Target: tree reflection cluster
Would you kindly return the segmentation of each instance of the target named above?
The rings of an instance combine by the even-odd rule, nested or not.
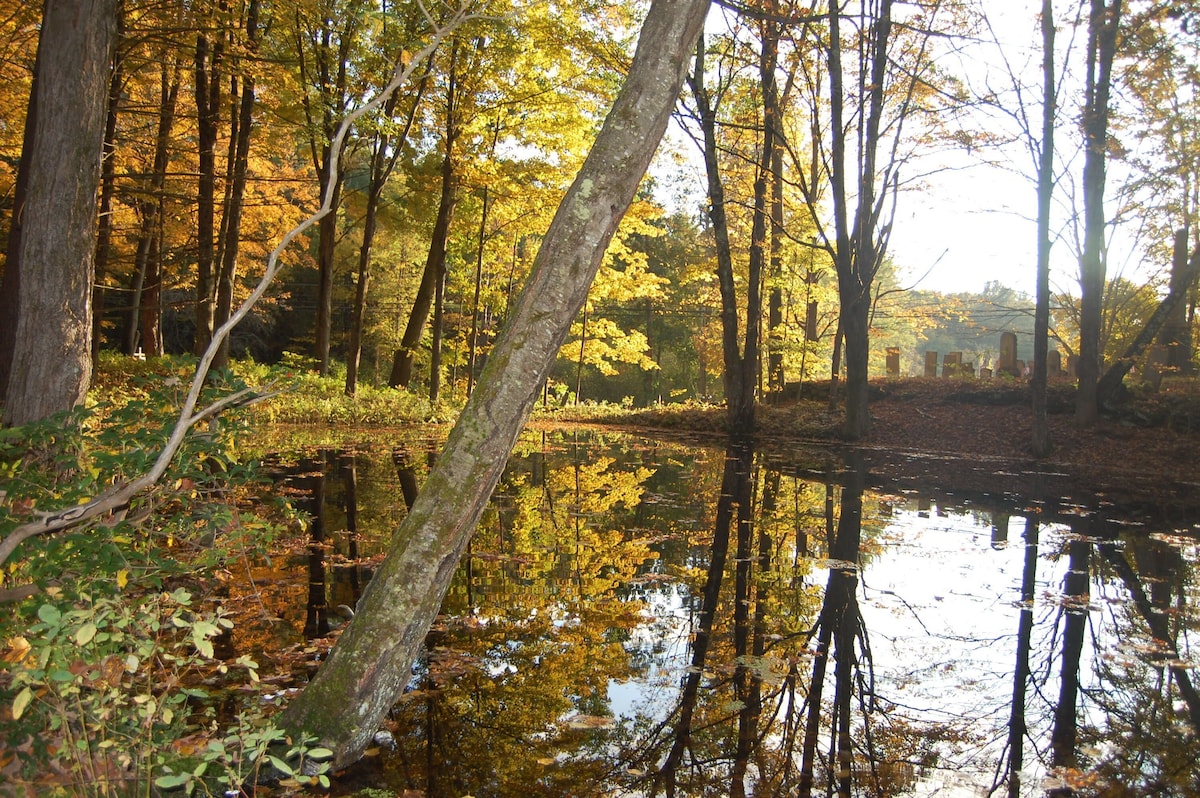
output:
[[[1155,530],[1092,514],[1049,516],[1015,504],[930,513],[918,497],[870,492],[866,472],[851,459],[817,468],[786,467],[757,455],[749,441],[732,441],[723,452],[616,435],[565,431],[526,433],[464,558],[409,691],[390,717],[397,747],[377,777],[385,786],[438,796],[621,795],[926,795],[952,787],[988,795],[1200,795],[1194,740],[1200,728],[1200,698],[1192,679],[1196,543],[1186,530]],[[307,599],[295,632],[319,638],[336,626],[337,608],[352,609],[374,558],[389,545],[396,515],[415,494],[426,463],[408,449],[365,447],[349,453],[326,452],[301,462],[294,484],[308,495]]]

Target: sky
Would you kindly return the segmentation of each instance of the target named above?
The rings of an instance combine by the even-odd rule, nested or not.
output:
[[[943,292],[979,292],[993,279],[1032,296],[1035,290],[1036,244],[1036,190],[1032,179],[1034,168],[1027,149],[1018,143],[1006,163],[991,166],[978,157],[959,150],[939,156],[948,168],[930,175],[922,188],[904,191],[899,196],[889,252],[900,271],[903,286]],[[1008,60],[1017,68],[1032,69],[1031,83],[1041,85],[1037,13],[1041,4],[1030,0],[983,0],[996,37],[1004,41]],[[938,67],[953,74],[968,73],[970,84],[981,89],[986,84],[1001,86],[1007,84],[995,44],[981,43],[961,53],[944,56]],[[1053,250],[1052,290],[1078,293],[1077,270],[1068,241],[1060,241]],[[695,180],[695,201],[702,201],[705,180],[694,143],[675,130],[674,147],[685,154],[690,150],[697,161],[690,168]],[[1070,113],[1071,97],[1062,96],[1063,113]],[[976,123],[986,130],[998,123],[983,118]],[[1072,31],[1060,28],[1059,43],[1067,41]],[[1060,151],[1072,150],[1074,142],[1061,142]],[[931,168],[927,158],[919,168]],[[1032,112],[1040,122],[1040,108]]]

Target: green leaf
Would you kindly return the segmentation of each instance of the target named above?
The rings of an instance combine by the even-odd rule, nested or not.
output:
[[[323,747],[315,747],[307,750],[306,755],[308,758],[319,761],[322,760],[332,758],[334,754],[333,750]]]
[[[19,719],[32,701],[33,695],[31,688],[27,686],[18,693],[13,702],[12,711],[13,720]]]
[[[43,604],[38,609],[37,614],[40,620],[51,626],[56,626],[60,624],[61,620],[61,614],[57,607],[49,604]]]
[[[268,755],[268,759],[275,768],[285,775],[294,775],[294,770],[287,762],[273,755]]]
[[[192,774],[170,774],[156,778],[154,784],[161,789],[175,789],[184,785],[192,779]]]
[[[90,621],[78,628],[74,636],[75,643],[80,646],[86,645],[94,639],[98,631],[96,625]]]

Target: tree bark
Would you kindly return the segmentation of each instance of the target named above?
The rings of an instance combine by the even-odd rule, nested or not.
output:
[[[245,25],[247,56],[242,59],[241,88],[237,116],[230,121],[236,128],[232,133],[233,156],[230,163],[231,178],[222,221],[223,236],[221,264],[218,277],[214,318],[214,326],[218,327],[227,321],[232,311],[242,222],[254,109],[256,101],[253,68],[253,56],[257,52],[259,36],[259,0],[250,0],[247,7]],[[213,364],[215,368],[227,368],[229,356],[229,336],[221,342]]]
[[[295,34],[301,84],[304,88],[302,102],[308,130],[308,146],[314,169],[317,173],[320,197],[331,209],[318,223],[317,263],[318,281],[314,327],[314,357],[318,360],[318,374],[325,375],[329,368],[333,307],[333,283],[338,226],[338,212],[343,184],[340,149],[335,153],[331,143],[339,121],[348,106],[348,68],[351,53],[362,19],[362,7],[356,3],[335,10],[321,10],[312,28],[306,28],[301,5],[295,6]],[[311,64],[307,56],[306,47],[311,47]]]
[[[45,0],[40,46],[54,47],[55,58],[39,58],[35,123],[29,159],[28,193],[21,208],[19,308],[11,369],[4,410],[4,423],[17,425],[37,421],[82,402],[91,378],[91,291],[94,269],[97,200],[105,123],[106,103],[117,25],[116,0]]]
[[[19,164],[13,191],[12,213],[6,251],[5,269],[0,282],[0,398],[7,395],[15,351],[18,321],[20,317],[20,305],[21,243],[30,172],[30,162],[35,139],[34,135],[37,128],[37,98],[39,90],[39,74],[42,70],[41,57],[36,57],[35,61],[22,144],[22,157]]]
[[[112,205],[116,190],[115,162],[116,136],[119,109],[124,83],[123,57],[117,56],[110,76],[103,147],[94,272],[92,294],[92,310],[93,326],[91,355],[94,362],[97,357],[102,339],[102,328],[106,297],[104,282],[107,275],[112,235]],[[119,41],[124,32],[124,9],[118,9],[117,31],[116,36]],[[1,396],[4,388],[0,388]]]
[[[742,358],[739,345],[739,327],[737,301],[723,181],[721,176],[716,135],[716,112],[704,82],[705,74],[704,43],[702,38],[697,45],[693,72],[689,77],[689,84],[696,103],[703,139],[703,154],[706,170],[709,207],[708,213],[714,234],[721,308],[723,367],[723,384],[730,429],[735,434],[744,434],[754,431],[754,396],[745,396],[744,387],[748,382],[744,373],[747,367]]]
[[[163,193],[169,161],[171,138],[180,84],[181,63],[177,60],[172,67],[165,62],[160,67],[160,105],[153,160],[148,183],[144,189],[145,193],[138,203],[140,220],[138,242],[135,258],[134,286],[132,308],[129,315],[129,329],[126,344],[127,353],[133,355],[139,348],[148,355],[160,355],[161,279],[162,221],[164,217],[166,200]]]
[[[395,143],[387,132],[377,132],[373,148],[362,238],[359,253],[356,293],[346,363],[347,369],[345,387],[345,394],[352,397],[356,392],[366,318],[367,297],[369,288],[371,255],[377,227],[378,211],[383,189],[392,172],[413,124],[427,81],[423,77],[418,85],[405,123]],[[384,104],[383,117],[389,119],[393,117],[399,96],[394,93]]]
[[[197,38],[195,53],[195,69],[194,92],[197,109],[197,134],[199,171],[197,193],[197,267],[196,328],[192,351],[198,355],[206,349],[213,335],[215,306],[215,287],[213,271],[216,243],[215,199],[216,185],[216,159],[215,150],[220,120],[220,70],[223,64],[224,43],[219,39],[213,44],[203,32]]]
[[[1043,0],[1041,16],[1043,59],[1043,105],[1041,146],[1038,163],[1037,202],[1037,262],[1034,328],[1034,368],[1032,382],[1032,449],[1035,457],[1045,457],[1051,452],[1053,444],[1049,430],[1047,401],[1048,379],[1047,364],[1049,331],[1050,218],[1054,179],[1053,171],[1054,155],[1054,125],[1057,107],[1054,59],[1055,25],[1052,0]]]
[[[456,121],[456,71],[458,43],[456,38],[451,47],[445,123],[444,157],[441,172],[441,195],[424,270],[399,349],[394,353],[389,385],[395,388],[407,388],[411,382],[416,353],[445,270],[446,248],[457,199],[453,152],[458,133]]]
[[[1190,377],[1194,374],[1192,337],[1186,303],[1178,302],[1167,317],[1158,336],[1158,343],[1167,349],[1166,366],[1176,374]],[[1177,230],[1173,250],[1172,272],[1169,289],[1172,294],[1178,292],[1186,295],[1195,285],[1196,273],[1188,274],[1187,227]]]
[[[650,7],[629,75],[588,157],[552,221],[523,292],[477,386],[417,500],[395,537],[394,545],[362,597],[359,611],[313,680],[280,717],[284,729],[313,734],[334,751],[333,767],[341,767],[357,759],[410,679],[411,667],[466,546],[571,324],[582,305],[607,246],[632,198],[662,135],[682,82],[683,66],[703,24],[708,0],[656,0]]]
[[[1088,33],[1086,92],[1082,121],[1085,149],[1083,176],[1084,219],[1083,248],[1080,259],[1080,336],[1076,406],[1076,423],[1086,426],[1095,422],[1099,413],[1098,388],[1102,356],[1100,348],[1103,294],[1106,272],[1104,197],[1109,108],[1112,71],[1123,0],[1114,0],[1109,6],[1102,0],[1091,0]]]

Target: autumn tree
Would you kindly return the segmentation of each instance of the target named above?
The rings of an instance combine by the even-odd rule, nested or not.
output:
[[[334,163],[332,141],[335,130],[353,101],[367,87],[357,85],[351,71],[363,46],[361,38],[367,6],[363,0],[316,0],[315,6],[295,5],[289,23],[294,42],[295,67],[297,71],[306,146],[321,197],[330,197],[335,211],[322,217],[317,233],[316,256],[317,282],[313,353],[318,362],[318,373],[325,374],[329,367],[332,321],[336,245],[339,237],[341,196],[343,185],[343,163]]]
[[[90,382],[92,321],[90,300],[94,261],[96,213],[107,93],[118,17],[114,0],[47,0],[44,8],[31,107],[26,123],[33,128],[22,156],[25,192],[14,211],[21,220],[16,259],[7,261],[4,280],[18,281],[17,321],[3,417],[6,424],[25,424],[67,409],[81,401]]]

